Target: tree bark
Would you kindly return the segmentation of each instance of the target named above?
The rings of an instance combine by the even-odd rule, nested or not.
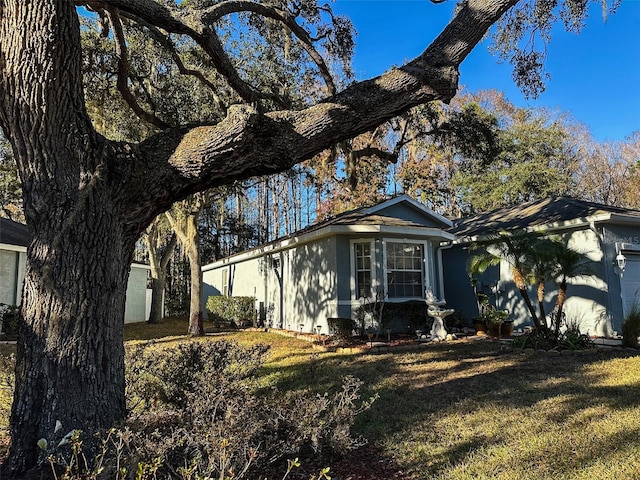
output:
[[[138,145],[109,142],[95,132],[86,111],[82,84],[80,28],[74,2],[67,0],[0,0],[0,125],[11,143],[22,181],[25,215],[31,233],[17,352],[16,387],[11,418],[12,447],[3,469],[4,478],[14,478],[36,464],[39,438],[51,438],[57,420],[67,429],[80,428],[88,435],[99,429],[109,427],[125,417],[123,348],[122,335],[127,278],[136,240],[153,219],[176,202],[195,192],[252,176],[280,172],[327,148],[366,131],[416,105],[435,100],[449,101],[456,92],[459,65],[492,24],[518,0],[468,0],[448,27],[420,57],[377,78],[355,84],[344,91],[304,110],[262,113],[249,106],[232,106],[225,120],[216,125],[170,129]],[[103,0],[169,32],[194,33],[178,18],[166,14],[167,8],[150,0]]]
[[[126,288],[133,251],[133,244],[125,251],[114,246],[123,241],[111,232],[119,230],[114,214],[100,209],[92,209],[85,214],[101,218],[99,222],[80,224],[67,231],[64,239],[60,239],[55,225],[40,225],[37,230],[32,230],[33,237],[28,252],[30,260],[26,271],[22,312],[17,350],[16,387],[11,417],[11,453],[6,467],[12,472],[24,471],[34,465],[39,455],[35,444],[41,437],[53,441],[56,422],[61,421],[65,433],[73,429],[81,429],[89,436],[98,429],[112,426],[125,416],[123,345],[122,338]],[[93,238],[90,248],[79,238]]]
[[[539,309],[540,316],[539,317],[540,323],[546,325],[546,316],[544,304],[545,283],[545,279],[539,279],[537,287],[537,297]]]
[[[26,218],[30,233],[17,348],[16,381],[10,424],[12,442],[9,457],[3,466],[3,478],[14,478],[36,464],[39,452],[36,441],[41,438],[53,440],[56,422],[60,420],[65,430],[82,429],[88,437],[98,429],[110,427],[125,416],[123,326],[126,287],[135,244],[141,230],[126,208],[121,188],[128,176],[121,168],[133,157],[124,146],[108,143],[93,130],[85,111],[80,66],[80,44],[78,19],[71,1],[43,1],[34,2],[1,2],[0,11],[0,123],[12,143],[22,184]]]
[[[554,335],[556,339],[559,337],[559,332],[563,314],[563,309],[567,296],[567,279],[564,275],[560,284],[556,302],[557,311],[555,312],[555,316]]]
[[[200,241],[198,230],[198,217],[203,205],[203,201],[199,198],[193,200],[194,205],[190,205],[189,201],[184,203],[187,210],[191,207],[191,211],[179,212],[177,216],[167,211],[166,215],[171,225],[179,239],[184,249],[189,261],[190,271],[190,300],[188,336],[200,336],[204,335],[202,304],[202,289],[203,277],[201,268]]]
[[[527,288],[526,282],[524,277],[520,270],[516,268],[512,268],[512,272],[515,284],[525,303],[534,323],[536,329],[540,329],[541,325],[540,321],[534,308],[528,293]]]
[[[156,220],[146,233],[145,238],[149,255],[149,260],[151,272],[151,286],[152,294],[150,311],[148,321],[151,324],[157,324],[161,322],[164,312],[164,297],[166,282],[166,268],[175,248],[177,241],[175,233],[171,235],[171,238],[160,255],[159,236],[160,236],[159,227]]]

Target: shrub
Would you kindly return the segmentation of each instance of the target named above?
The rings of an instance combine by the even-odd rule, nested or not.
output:
[[[499,310],[490,304],[485,310],[482,317],[488,324],[499,325],[503,323],[508,319],[509,315],[508,311],[504,310]]]
[[[381,327],[388,328],[395,332],[411,333],[420,327],[424,327],[430,320],[427,315],[427,306],[425,301],[414,300],[403,302],[384,302],[382,321]],[[357,308],[356,313],[362,324],[365,329],[367,327],[363,322],[365,311],[367,311],[367,306]]]
[[[329,333],[334,335],[337,339],[342,340],[347,340],[351,339],[354,330],[356,326],[354,320],[350,318],[327,318],[328,323]]]
[[[2,333],[6,335],[17,335],[18,324],[19,316],[19,307],[12,305],[0,304],[0,320],[2,323]]]
[[[551,329],[545,328],[535,329],[530,333],[514,338],[512,345],[516,348],[531,348],[539,350],[583,350],[596,346],[589,336],[581,333],[577,327],[571,326],[563,333],[561,333],[557,338]]]
[[[638,338],[640,335],[640,306],[634,304],[629,314],[625,318],[622,325],[622,334],[623,338],[622,342],[624,346],[635,348],[638,348]]]
[[[255,297],[243,297],[209,296],[207,302],[206,307],[209,320],[213,322],[218,326],[222,324],[231,325],[232,327],[253,325],[256,319],[255,302]]]
[[[15,385],[15,354],[7,355],[0,355],[0,431],[7,432],[8,435],[9,419],[11,410],[12,396]]]
[[[246,349],[230,342],[192,342],[184,342],[173,348],[159,348],[153,344],[136,346],[127,349],[127,398],[132,415],[126,424],[131,433],[128,437],[129,461],[150,465],[158,458],[163,460],[158,469],[158,478],[241,478],[257,478],[267,465],[291,455],[307,451],[326,451],[336,454],[361,445],[364,441],[350,437],[350,430],[358,413],[368,408],[371,402],[361,402],[359,393],[362,382],[352,377],[345,378],[342,388],[332,394],[312,395],[306,392],[283,393],[275,389],[260,393],[254,374],[261,365],[268,347],[261,345]]]
[[[138,411],[151,406],[185,410],[189,405],[189,397],[205,383],[210,382],[214,383],[230,380],[238,382],[254,374],[261,365],[264,354],[268,351],[268,346],[262,344],[240,349],[235,343],[219,341],[221,342],[195,342],[181,343],[171,348],[159,348],[152,345],[135,345],[128,348],[126,354],[127,376],[127,398],[131,409]]]
[[[575,326],[571,326],[559,337],[559,345],[561,349],[578,350],[582,350],[594,347],[596,345],[589,336],[581,333],[579,329]]]

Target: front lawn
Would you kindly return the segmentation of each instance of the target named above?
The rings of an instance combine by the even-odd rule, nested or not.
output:
[[[319,393],[339,387],[342,377],[349,374],[364,380],[363,397],[380,396],[371,408],[360,415],[356,423],[356,433],[367,438],[381,458],[365,460],[393,466],[399,478],[433,479],[496,478],[512,479],[559,478],[636,478],[640,468],[640,360],[635,350],[610,350],[576,356],[526,356],[506,351],[498,341],[460,341],[429,346],[420,351],[370,355],[316,353],[307,342],[264,332],[212,333],[205,341],[227,339],[246,345],[259,342],[272,345],[268,360],[260,372],[260,385],[288,390],[310,389]],[[345,462],[335,461],[333,478],[347,478]],[[174,335],[169,343],[183,341]],[[356,451],[351,459],[354,463],[358,460]]]

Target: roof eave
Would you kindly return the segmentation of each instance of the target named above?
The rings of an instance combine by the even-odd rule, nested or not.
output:
[[[608,223],[632,225],[640,225],[640,217],[636,216],[609,212],[602,212],[594,215],[558,222],[547,223],[514,230],[539,231],[551,232],[584,226],[588,226],[598,223]],[[483,233],[478,235],[474,235],[470,237],[459,237],[451,243],[455,245],[464,245],[484,239],[488,234]]]
[[[234,264],[297,247],[307,243],[340,234],[380,234],[399,235],[415,237],[429,237],[437,239],[450,241],[456,239],[454,235],[434,227],[411,227],[376,225],[354,224],[356,225],[330,225],[314,231],[260,247],[218,260],[202,267],[202,271],[207,271],[224,266]]]

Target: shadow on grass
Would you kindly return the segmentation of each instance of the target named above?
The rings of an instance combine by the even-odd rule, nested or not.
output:
[[[490,341],[433,345],[418,352],[371,355],[322,354],[285,365],[274,364],[266,365],[261,374],[273,376],[278,388],[284,390],[309,389],[320,393],[340,388],[340,378],[351,374],[363,381],[363,399],[378,393],[379,397],[370,409],[358,417],[354,431],[384,448],[417,478],[430,478],[453,471],[471,469],[472,475],[489,475],[487,470],[473,470],[495,457],[509,462],[526,477],[528,465],[542,464],[540,471],[551,474],[569,474],[587,466],[604,462],[612,455],[625,451],[626,445],[635,445],[627,455],[640,455],[640,446],[637,441],[640,425],[625,425],[627,410],[636,418],[640,418],[640,398],[637,378],[618,384],[610,381],[616,372],[601,367],[612,359],[629,357],[629,351],[606,351],[578,356],[526,356],[515,353],[504,353],[502,344]],[[640,359],[634,355],[624,361],[631,363],[626,367],[639,370]],[[556,459],[547,465],[551,456]]]

